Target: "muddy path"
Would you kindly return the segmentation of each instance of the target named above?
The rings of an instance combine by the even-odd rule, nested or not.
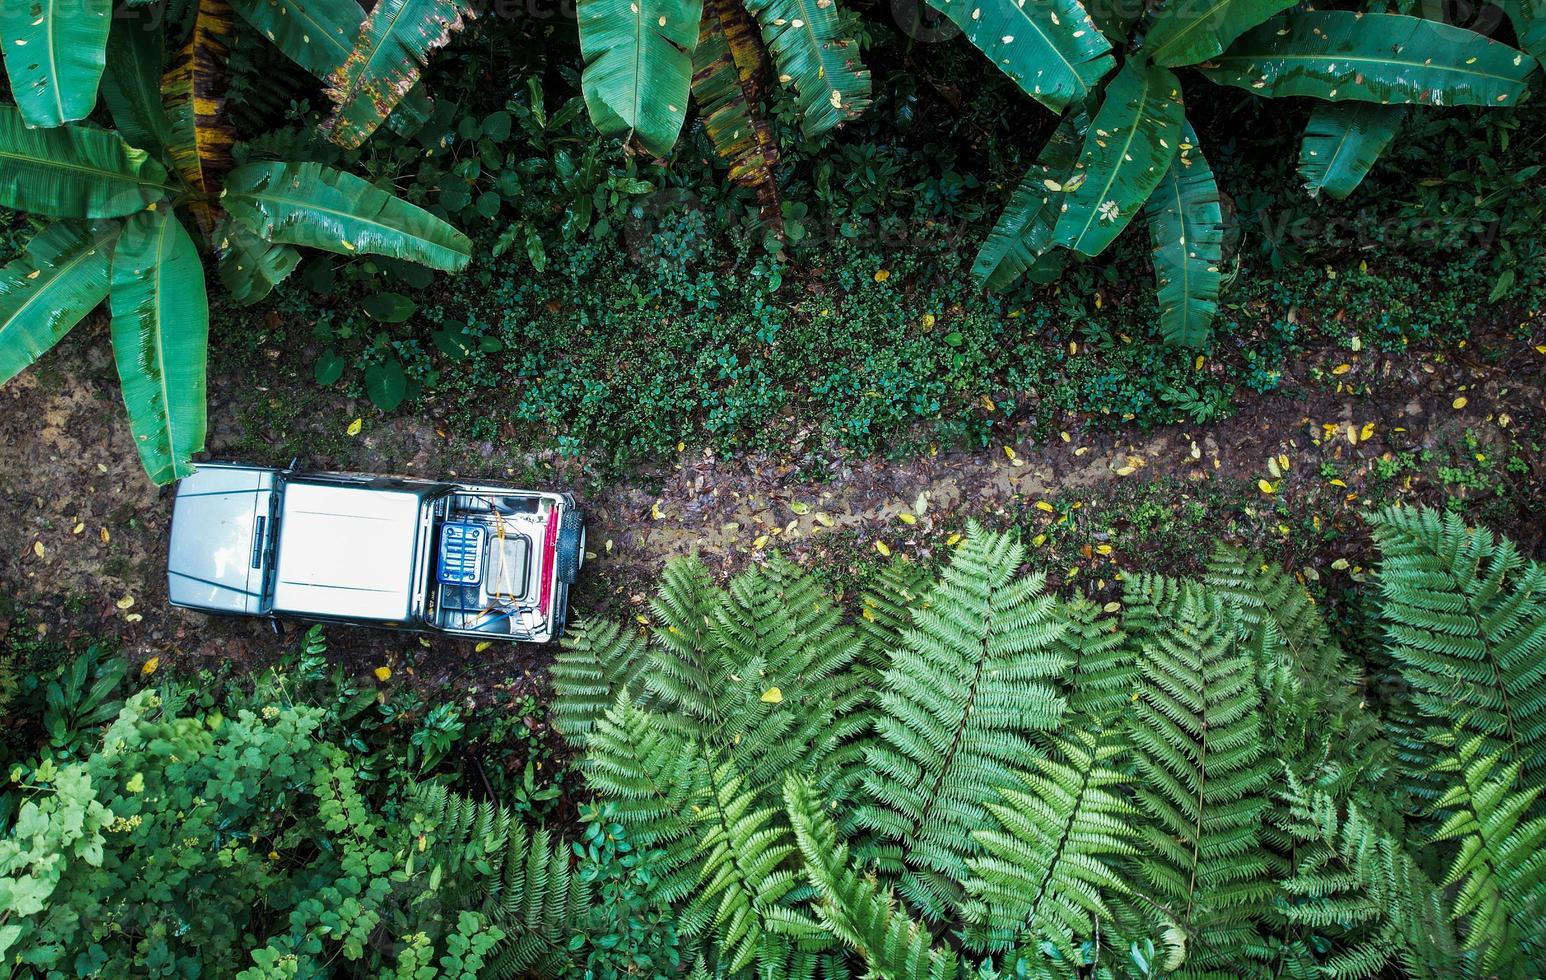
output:
[[[1122,501],[1147,485],[1164,483],[1183,498],[1211,488],[1223,511],[1266,518],[1198,529],[1270,545],[1271,514],[1306,516],[1351,530],[1333,546],[1359,557],[1358,515],[1375,480],[1385,497],[1441,503],[1446,495],[1507,497],[1488,517],[1539,557],[1546,532],[1542,485],[1546,480],[1546,358],[1535,339],[1476,337],[1468,349],[1394,354],[1326,349],[1308,351],[1288,364],[1280,392],[1238,400],[1233,418],[1208,426],[1172,426],[1149,432],[1097,430],[1078,418],[1059,419],[1039,440],[1027,425],[1000,426],[990,447],[969,451],[940,450],[912,460],[721,458],[689,448],[632,481],[598,487],[579,464],[462,439],[409,412],[388,418],[340,397],[334,412],[308,413],[305,432],[250,432],[250,400],[286,398],[258,377],[211,377],[209,455],[229,459],[234,445],[250,463],[285,465],[284,445],[317,445],[303,466],[501,480],[538,477],[579,494],[589,516],[592,557],[574,604],[578,612],[624,616],[645,599],[655,571],[670,556],[697,552],[716,573],[730,573],[776,548],[800,561],[849,561],[881,550],[929,559],[970,519],[1032,527],[1049,517],[1051,500]],[[0,391],[0,627],[114,639],[136,660],[156,656],[184,667],[271,660],[288,643],[260,622],[202,617],[167,607],[163,567],[173,491],[148,484],[135,456],[112,368],[104,321],[83,324],[40,364]],[[470,690],[504,677],[538,677],[549,653],[345,629],[329,634],[332,651],[365,668],[385,663]],[[1511,461],[1490,489],[1426,475],[1457,454],[1506,453]],[[1106,560],[1103,569],[1153,568],[1155,558],[1140,547]],[[1392,460],[1426,458],[1399,479],[1391,480]],[[359,436],[339,438],[357,416],[365,420]],[[799,477],[816,469],[830,476],[817,484]],[[1105,571],[1084,588],[1111,587]]]

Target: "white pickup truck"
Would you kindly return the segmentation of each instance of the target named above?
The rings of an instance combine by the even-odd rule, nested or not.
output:
[[[301,472],[223,463],[204,464],[178,485],[169,547],[168,588],[172,605],[208,612],[344,623],[468,637],[541,643],[560,637],[566,622],[570,592],[585,558],[584,520],[571,496],[506,487],[327,472]]]

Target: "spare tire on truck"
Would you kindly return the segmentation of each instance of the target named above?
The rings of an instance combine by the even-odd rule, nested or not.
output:
[[[556,574],[560,582],[571,585],[576,582],[583,563],[586,538],[583,516],[576,510],[571,507],[565,509],[562,517],[556,542]]]

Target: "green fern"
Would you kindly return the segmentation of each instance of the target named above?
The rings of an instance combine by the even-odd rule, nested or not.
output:
[[[1312,790],[1291,777],[1285,797],[1288,829],[1297,843],[1293,872],[1282,881],[1286,921],[1314,931],[1322,938],[1317,951],[1301,943],[1292,972],[1346,979],[1379,975],[1393,959],[1412,980],[1458,980],[1475,972],[1460,950],[1447,893],[1431,879],[1414,854],[1404,828],[1373,819],[1358,804],[1342,804],[1328,792]]]
[[[482,975],[494,977],[567,977],[574,968],[568,954],[570,937],[576,934],[590,905],[589,886],[572,870],[567,844],[553,841],[547,830],[528,830],[517,815],[503,807],[470,801],[436,785],[423,785],[413,790],[414,823],[421,828],[425,861],[436,870],[437,877],[462,883],[459,898],[465,903],[469,897],[487,919],[505,934],[488,956]]]
[[[881,683],[876,721],[876,739],[866,756],[874,772],[864,781],[869,803],[857,809],[854,821],[886,844],[875,853],[884,868],[906,870],[900,885],[902,893],[929,918],[942,919],[961,902],[968,861],[981,850],[971,832],[989,824],[988,804],[998,801],[1001,788],[1022,788],[1017,769],[1039,754],[1031,737],[1057,725],[1065,707],[1052,682],[1065,665],[1056,645],[1065,628],[1040,576],[1014,578],[1025,550],[1010,536],[988,533],[973,525],[926,604],[914,612],[914,620]]]
[[[1441,885],[1458,887],[1454,915],[1468,918],[1464,949],[1480,951],[1482,971],[1499,976],[1529,976],[1546,960],[1546,817],[1526,817],[1541,790],[1519,788],[1522,766],[1518,761],[1505,764],[1499,754],[1489,754],[1487,737],[1443,735],[1436,740],[1442,754],[1436,769],[1453,777],[1435,809],[1444,822],[1433,835],[1433,842],[1457,842],[1459,848]]]
[[[673,904],[689,895],[697,883],[700,863],[690,810],[704,783],[701,762],[695,750],[690,730],[675,716],[653,714],[635,706],[629,692],[623,691],[611,710],[598,721],[589,739],[582,767],[588,787],[600,797],[615,804],[616,819],[625,825],[636,846],[661,852],[655,869],[661,901]]]
[[[796,849],[778,809],[758,806],[757,794],[745,788],[745,780],[727,763],[714,772],[707,799],[699,805],[699,824],[706,829],[699,847],[705,854],[698,890],[680,916],[682,932],[690,937],[712,931],[727,968],[732,973],[752,965],[762,948],[770,919],[777,919],[780,934],[820,935],[814,923],[802,923],[799,914],[782,902],[796,884],[794,872],[779,865]]]
[[[838,841],[836,825],[823,811],[822,804],[806,782],[793,775],[785,782],[784,795],[787,815],[804,862],[804,873],[821,897],[814,912],[824,926],[858,953],[872,975],[890,980],[954,980],[962,971],[954,953],[934,948],[929,931],[899,910],[895,898],[859,873],[850,861],[847,847]]]
[[[1067,680],[1065,687],[1070,717],[1096,722],[1109,722],[1131,705],[1138,678],[1135,651],[1115,619],[1103,616],[1100,607],[1086,599],[1078,598],[1067,604],[1062,612],[1070,627],[1056,643],[1067,664]]]
[[[645,642],[642,633],[603,621],[581,621],[570,625],[550,668],[556,695],[550,711],[551,725],[573,745],[580,749],[598,721],[614,705],[618,692],[626,688],[638,694],[644,688],[637,679],[644,665]]]
[[[1027,790],[1003,789],[1003,802],[988,805],[1001,829],[976,831],[974,835],[986,854],[970,861],[974,877],[967,885],[973,900],[974,942],[989,951],[1052,945],[1064,962],[1081,963],[1080,945],[1099,935],[1100,923],[1115,918],[1106,899],[1130,894],[1120,866],[1123,858],[1137,854],[1139,837],[1134,827],[1136,811],[1126,798],[1127,777],[1114,768],[1125,751],[1124,743],[1108,734],[1077,733],[1056,741],[1057,758],[1032,760],[1036,768],[1023,778]]]
[[[895,556],[882,565],[861,596],[859,628],[869,641],[869,648],[877,656],[872,662],[880,673],[884,670],[891,652],[901,646],[904,634],[911,625],[914,611],[924,605],[934,584],[934,576],[916,562],[902,556]]]
[[[1486,752],[1520,763],[1527,785],[1540,786],[1546,763],[1546,574],[1537,563],[1525,560],[1511,542],[1494,537],[1488,530],[1467,528],[1458,517],[1425,510],[1394,508],[1384,511],[1375,522],[1373,535],[1382,553],[1379,581],[1390,652],[1413,691],[1412,702],[1443,729],[1456,719],[1466,731],[1483,737]]]
[[[1144,582],[1147,594],[1175,595],[1171,621],[1145,627],[1140,669],[1144,679],[1129,729],[1136,766],[1137,801],[1151,820],[1143,829],[1147,846],[1141,869],[1153,892],[1144,899],[1190,934],[1187,970],[1247,969],[1246,956],[1261,953],[1262,943],[1255,924],[1273,890],[1259,836],[1267,801],[1261,792],[1273,775],[1262,741],[1260,695],[1254,680],[1252,659],[1241,650],[1234,614],[1196,583],[1179,583],[1173,588]]]

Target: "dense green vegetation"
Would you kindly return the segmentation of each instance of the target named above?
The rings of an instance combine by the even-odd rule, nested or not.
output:
[[[1383,558],[1368,587],[1339,599],[1332,619],[1301,583],[1252,554],[1220,546],[1199,580],[1132,575],[1107,607],[1050,592],[1015,537],[971,528],[937,575],[901,558],[881,567],[849,606],[833,601],[807,572],[778,557],[719,586],[692,560],[672,563],[638,624],[584,623],[556,659],[550,722],[570,744],[583,786],[532,769],[552,760],[533,742],[513,765],[482,768],[518,737],[493,714],[427,706],[383,671],[362,685],[329,666],[319,632],[287,662],[255,677],[162,679],[153,661],[129,684],[121,660],[97,649],[66,658],[31,640],[7,657],[8,836],[0,843],[0,941],[9,960],[44,975],[695,976],[1066,976],[1336,975],[1532,976],[1546,942],[1546,817],[1539,802],[1546,728],[1546,573],[1504,540],[1435,512],[1403,508],[1379,514],[1373,528]]]

